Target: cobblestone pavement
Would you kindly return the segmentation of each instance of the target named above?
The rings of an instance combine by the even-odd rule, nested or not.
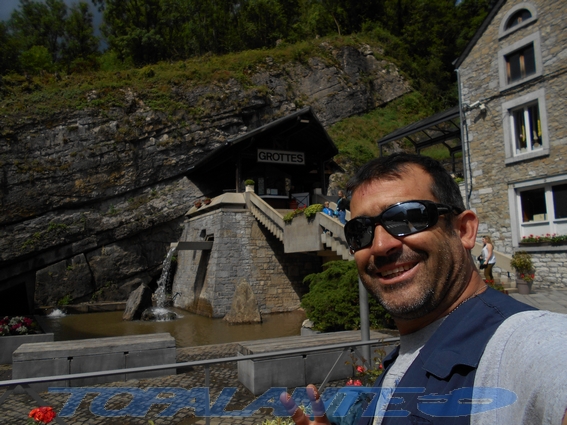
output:
[[[195,424],[207,424],[206,418],[195,417],[192,410],[187,408],[181,409],[172,417],[160,418],[156,415],[167,406],[154,405],[144,418],[125,417],[111,418],[97,416],[90,411],[91,402],[97,395],[93,393],[86,396],[73,416],[62,418],[69,425],[79,424],[110,425],[128,425],[141,424],[150,425],[152,420],[155,425],[174,424],[184,425]],[[235,362],[210,366],[210,395],[211,403],[215,401],[223,388],[236,386],[237,390],[225,410],[241,410],[255,399],[254,395],[237,380],[237,366]],[[133,380],[95,385],[99,387],[137,387],[142,389],[152,387],[177,387],[189,389],[205,386],[205,369],[199,366],[179,371],[177,375],[141,380]],[[29,411],[39,405],[27,394],[11,394],[0,407],[0,424],[19,425],[25,423]],[[236,356],[236,343],[185,348],[177,348],[177,363],[182,362]],[[236,424],[257,425],[268,419],[275,419],[270,409],[262,409],[251,417],[211,417],[209,423],[213,425]],[[58,413],[68,400],[69,395],[45,392],[39,395]],[[131,399],[130,395],[122,394],[114,397],[104,406],[109,410],[118,409],[126,406]],[[0,365],[0,380],[11,379],[11,365]],[[330,382],[329,386],[344,386],[345,381]],[[0,388],[0,398],[6,389]]]

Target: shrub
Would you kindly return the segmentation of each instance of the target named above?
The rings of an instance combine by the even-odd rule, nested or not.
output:
[[[321,212],[323,209],[323,205],[321,204],[313,204],[304,209],[304,214],[307,219],[309,219],[315,216],[317,212]]]
[[[308,318],[313,321],[315,330],[328,332],[332,331],[355,330],[360,328],[359,296],[358,291],[358,272],[354,261],[334,261],[325,264],[324,272],[311,274],[305,277],[304,282],[309,284],[310,292],[303,297],[301,304],[305,310]],[[391,317],[377,301],[374,297],[369,296],[370,322],[370,328],[384,328],[389,322]]]

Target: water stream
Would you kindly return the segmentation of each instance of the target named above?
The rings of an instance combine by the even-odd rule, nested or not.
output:
[[[306,318],[303,311],[264,315],[262,324],[231,325],[221,319],[213,319],[193,314],[180,309],[171,307],[167,309],[177,312],[178,320],[157,322],[141,321],[122,321],[122,311],[97,313],[69,314],[63,317],[52,317],[44,316],[39,319],[45,331],[54,333],[55,341],[71,340],[115,336],[146,334],[168,332],[175,338],[177,347],[185,347],[253,340],[299,335],[302,321]]]

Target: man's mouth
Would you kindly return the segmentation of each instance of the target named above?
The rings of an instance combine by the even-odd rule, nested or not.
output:
[[[417,264],[405,264],[407,265],[402,265],[391,269],[380,272],[378,275],[383,278],[387,278],[389,279],[394,278],[409,270],[415,266]]]

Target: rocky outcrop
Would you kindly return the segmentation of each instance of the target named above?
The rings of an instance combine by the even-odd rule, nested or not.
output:
[[[314,57],[303,63],[277,64],[268,56],[264,64],[251,71],[252,87],[244,87],[235,80],[187,89],[173,82],[169,83],[169,93],[183,108],[171,115],[150,109],[143,101],[144,95],[131,89],[116,90],[115,96],[122,107],[103,111],[94,106],[98,93],[89,91],[85,100],[91,107],[81,111],[55,111],[47,118],[6,116],[0,117],[0,290],[25,282],[36,287],[36,303],[50,303],[64,296],[82,299],[98,294],[102,297],[125,299],[130,288],[157,279],[170,243],[179,240],[184,215],[195,199],[201,197],[207,188],[197,185],[184,175],[190,166],[228,139],[247,132],[307,105],[311,105],[321,122],[327,126],[349,116],[366,112],[408,92],[409,87],[392,64],[377,59],[369,46],[336,48],[324,42],[321,57]],[[75,286],[64,285],[59,292],[50,294],[53,272],[69,282],[73,263],[82,272]]]
[[[251,287],[247,282],[241,282],[236,288],[230,310],[222,319],[232,324],[261,323],[262,320],[258,305],[257,300]]]
[[[141,284],[138,288],[131,293],[128,299],[123,315],[123,320],[128,321],[141,319],[141,317],[144,311],[152,306],[152,292],[150,288],[145,284]]]

